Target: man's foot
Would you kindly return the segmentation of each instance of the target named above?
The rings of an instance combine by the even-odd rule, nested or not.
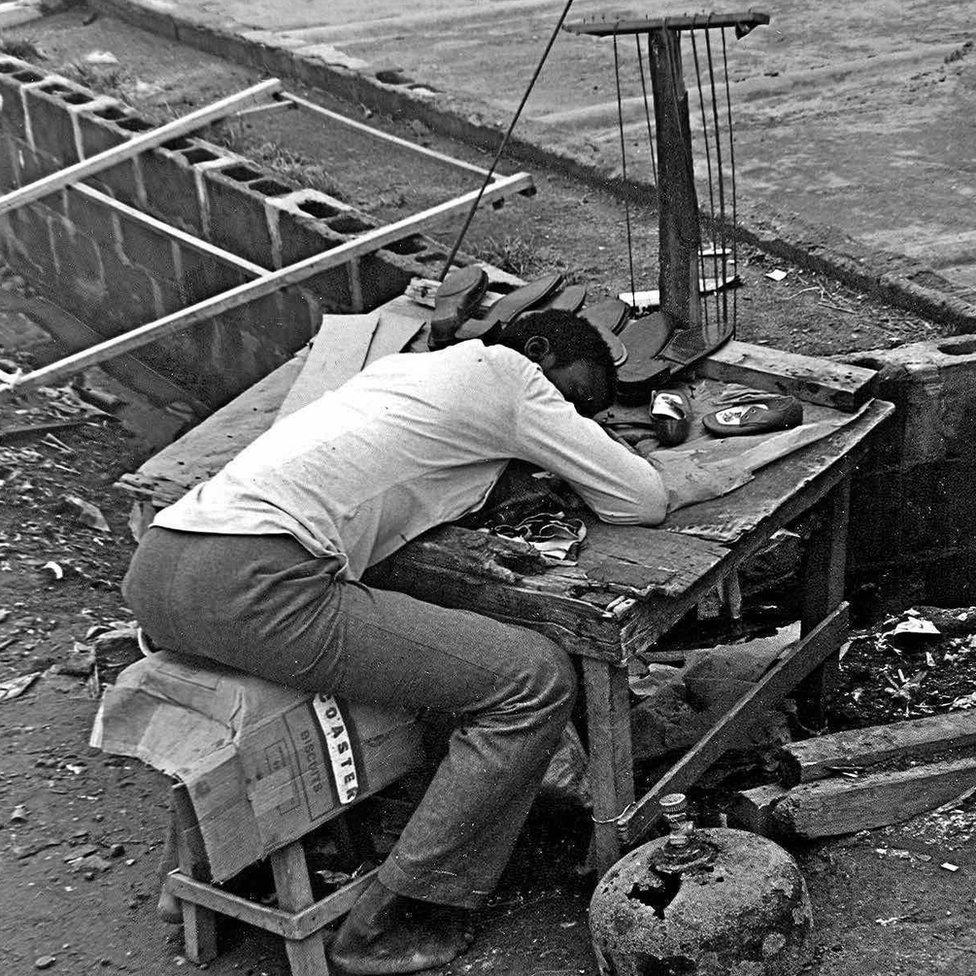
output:
[[[464,912],[419,901],[396,894],[374,880],[357,901],[341,926],[329,950],[329,959],[341,972],[353,976],[376,976],[411,973],[446,965],[469,948],[474,938]]]

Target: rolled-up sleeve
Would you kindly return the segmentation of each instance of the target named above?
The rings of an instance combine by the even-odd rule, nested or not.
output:
[[[515,444],[520,458],[556,474],[570,484],[600,519],[606,522],[624,524],[656,525],[663,521],[667,512],[667,493],[659,473],[646,461],[609,437],[599,424],[580,415],[544,375],[536,368],[529,374],[516,414]]]

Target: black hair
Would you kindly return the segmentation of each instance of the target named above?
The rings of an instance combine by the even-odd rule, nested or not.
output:
[[[523,315],[507,327],[492,344],[502,345],[524,355],[527,341],[538,336],[547,340],[557,368],[582,360],[603,368],[612,395],[616,387],[616,370],[610,348],[597,330],[585,320],[566,310],[549,309]]]

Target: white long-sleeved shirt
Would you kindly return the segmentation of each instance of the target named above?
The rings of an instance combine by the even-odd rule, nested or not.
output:
[[[512,350],[471,340],[436,353],[391,355],[378,360],[337,389],[277,422],[216,474],[157,515],[153,524],[176,530],[236,534],[290,534],[314,556],[337,556],[345,562],[344,576],[356,579],[370,566],[431,527],[453,520],[481,506],[510,458],[531,462],[565,479],[604,522],[657,525],[666,515],[668,496],[656,469],[611,439],[597,423],[578,414],[534,363]]]

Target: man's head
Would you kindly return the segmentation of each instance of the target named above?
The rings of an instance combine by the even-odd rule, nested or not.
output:
[[[570,312],[559,310],[546,310],[525,315],[507,327],[497,342],[522,354],[540,366],[544,374],[562,394],[584,416],[593,416],[613,403],[616,389],[616,371],[609,348],[598,332],[586,322]]]

